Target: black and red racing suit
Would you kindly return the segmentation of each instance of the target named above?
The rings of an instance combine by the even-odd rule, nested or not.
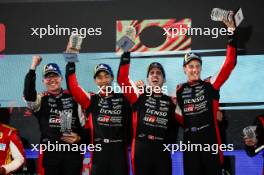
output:
[[[177,96],[176,117],[177,121],[183,125],[184,129],[184,144],[195,144],[210,145],[212,146],[216,144],[220,145],[221,143],[219,128],[217,122],[217,114],[219,103],[219,92],[220,88],[229,77],[236,64],[236,46],[234,37],[233,36],[229,39],[225,61],[220,70],[215,76],[210,77],[205,80],[201,80],[194,82],[188,82],[177,86],[176,98]],[[219,150],[217,154],[215,154],[211,151],[193,151],[184,151],[184,171],[185,175],[217,175],[222,174],[223,157],[223,153]]]
[[[56,95],[48,92],[38,93],[36,91],[36,75],[35,70],[30,70],[25,77],[24,88],[24,97],[26,101],[29,108],[31,109],[38,120],[40,128],[41,136],[41,144],[45,144],[47,148],[49,144],[54,144],[57,148],[59,144],[66,144],[66,142],[61,141],[62,134],[63,134],[61,122],[62,122],[62,114],[67,114],[71,119],[71,126],[72,132],[76,133],[80,136],[82,141],[84,141],[87,139],[87,135],[85,131],[82,126],[82,110],[80,106],[73,99],[71,94],[66,90],[61,89],[60,93]],[[83,156],[80,151],[81,150],[76,151],[60,150],[51,150],[53,149],[44,151],[44,153],[40,155],[39,167],[38,167],[40,175],[44,173],[47,175],[51,174],[54,175],[64,174],[67,175],[75,175],[81,173],[82,167]],[[42,165],[45,168],[43,173]]]
[[[129,124],[130,125],[129,119],[131,119],[131,109],[130,105],[124,95],[119,93],[112,93],[107,96],[101,93],[97,94],[93,94],[85,92],[78,84],[75,72],[75,63],[68,63],[66,67],[66,76],[68,87],[74,98],[81,106],[85,109],[88,116],[88,124],[86,125],[91,131],[91,141],[94,146],[101,149],[97,151],[91,152],[90,171],[91,175],[129,175],[128,147],[130,129]]]
[[[123,92],[126,97],[132,105],[133,115],[133,135],[131,156],[132,158],[132,168],[134,175],[162,175],[160,174],[168,175],[172,175],[172,162],[170,152],[164,150],[164,144],[170,143],[171,139],[171,133],[175,127],[173,126],[175,119],[175,105],[170,97],[164,94],[160,93],[161,94],[138,93],[137,89],[129,79],[130,57],[130,52],[126,52],[121,56],[121,60],[118,73],[118,81],[119,85],[125,89],[131,89]],[[176,134],[176,132],[172,134]]]

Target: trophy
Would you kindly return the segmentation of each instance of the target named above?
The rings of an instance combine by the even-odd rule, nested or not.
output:
[[[253,139],[254,142],[258,141],[257,140],[256,131],[255,133],[256,129],[256,126],[248,126],[244,128],[243,131],[244,137],[246,137],[250,139]]]
[[[218,8],[213,8],[211,12],[211,20],[216,21],[232,21],[232,19],[235,23],[235,27],[239,26],[242,21],[243,21],[244,17],[242,11],[242,10],[240,7],[239,10],[238,9],[234,15],[233,12]]]
[[[126,34],[117,41],[117,46],[123,50],[125,52],[126,52],[132,48],[135,44],[133,40],[134,40],[136,35],[136,31],[134,27],[133,26],[129,26],[126,30],[125,33]]]
[[[72,127],[71,129],[72,123],[72,113],[66,112],[61,112],[60,116],[61,120],[61,130],[60,130],[62,133],[69,134],[72,132]]]
[[[66,62],[77,62],[79,61],[77,55],[78,54],[80,49],[81,49],[82,40],[83,40],[81,36],[81,35],[73,33],[70,37],[69,40],[69,41],[66,52],[64,53],[64,57]]]
[[[81,35],[74,33],[73,32],[69,39],[70,47],[71,50],[76,51],[76,53],[79,53],[79,51],[81,48],[81,46],[83,38],[82,39]]]

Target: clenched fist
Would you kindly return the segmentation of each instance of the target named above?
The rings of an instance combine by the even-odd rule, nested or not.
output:
[[[35,70],[40,63],[41,63],[42,59],[39,55],[34,55],[32,58],[32,60],[31,69]]]

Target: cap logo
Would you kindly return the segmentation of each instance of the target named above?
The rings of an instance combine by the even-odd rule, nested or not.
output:
[[[106,67],[102,64],[96,69],[107,69],[107,67]]]
[[[48,65],[50,66],[47,66],[46,70],[55,70],[57,69],[52,66],[53,65]]]
[[[184,60],[186,62],[188,62],[193,58],[201,59],[200,56],[199,56],[194,53],[189,53],[185,55]]]

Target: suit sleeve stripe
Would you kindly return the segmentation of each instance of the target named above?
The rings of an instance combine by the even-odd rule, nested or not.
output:
[[[74,98],[82,107],[82,108],[87,109],[89,107],[90,103],[90,93],[87,93],[84,89],[80,87],[77,81],[76,74],[72,74],[68,76],[69,85],[70,91]]]
[[[216,90],[219,90],[220,88],[229,77],[236,64],[237,57],[236,52],[236,48],[230,45],[228,45],[227,50],[226,58],[222,66],[221,67],[220,71],[210,79],[210,81],[213,86]]]

